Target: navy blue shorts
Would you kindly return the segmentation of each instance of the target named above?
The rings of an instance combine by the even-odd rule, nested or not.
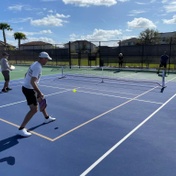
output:
[[[161,61],[160,66],[161,67],[167,68],[165,67],[167,67],[167,63],[162,63]]]
[[[28,105],[32,105],[32,104],[36,106],[37,106],[38,103],[37,102],[36,92],[32,89],[24,88],[26,87],[22,86],[22,91],[26,98],[27,102]]]

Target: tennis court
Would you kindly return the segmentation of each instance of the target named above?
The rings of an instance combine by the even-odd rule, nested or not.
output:
[[[86,175],[95,176],[147,176],[151,175],[158,176],[175,176],[176,170],[175,166],[176,162],[176,143],[175,138],[176,130],[175,126],[176,74],[170,74],[166,77],[164,83],[166,87],[161,94],[161,89],[163,84],[162,77],[158,76],[155,72],[147,72],[123,71],[114,69],[110,70],[102,68],[90,68],[66,69],[62,67],[58,68],[44,68],[42,77],[39,86],[45,95],[48,105],[47,110],[51,116],[57,118],[56,121],[46,124],[43,123],[44,119],[40,111],[36,114],[26,127],[30,130],[32,136],[28,138],[22,138],[17,135],[18,128],[29,108],[21,91],[21,87],[23,82],[23,76],[28,67],[16,66],[16,68],[11,74],[12,79],[10,85],[13,90],[7,93],[0,93],[0,126],[1,130],[0,139],[0,175],[7,176],[15,175],[36,176],[82,176]],[[0,75],[0,85],[2,88],[3,82],[2,75]],[[73,89],[78,90],[73,93]]]

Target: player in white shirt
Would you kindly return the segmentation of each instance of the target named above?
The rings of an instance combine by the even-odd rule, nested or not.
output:
[[[39,59],[30,66],[25,76],[24,83],[22,87],[22,91],[26,98],[27,102],[27,103],[30,108],[29,112],[27,113],[20,127],[19,126],[18,134],[24,137],[32,136],[31,135],[31,133],[26,130],[25,127],[30,120],[38,110],[38,103],[37,99],[39,98],[43,98],[44,96],[42,92],[40,90],[38,86],[38,83],[40,79],[42,72],[42,66],[46,64],[48,60],[52,60],[52,58],[45,52],[41,52],[39,55]],[[49,114],[45,111],[47,110],[45,108],[42,112],[45,118],[45,122],[43,123],[48,123],[48,122],[56,120],[56,119],[48,115]]]

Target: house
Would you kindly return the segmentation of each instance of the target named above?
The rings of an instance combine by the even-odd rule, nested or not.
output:
[[[7,49],[10,50],[8,49],[12,50],[16,49],[16,47],[7,43],[6,44],[6,49]],[[0,41],[0,51],[5,50],[5,43],[2,41]]]
[[[46,42],[40,41],[30,41],[32,42],[28,42],[20,45],[20,50],[28,50],[43,49],[52,49],[55,47],[51,44]]]
[[[161,44],[164,44],[170,42],[171,38],[176,38],[176,31],[174,32],[160,33],[159,34],[160,39],[161,37],[161,42],[160,40]]]
[[[168,44],[169,41],[170,43],[170,39],[173,38],[175,39],[176,37],[176,30],[175,32],[171,32],[161,33],[158,34],[158,38],[157,43],[160,44]],[[128,46],[137,45],[139,43],[139,39],[134,37],[135,38],[125,39],[127,40],[122,40],[119,44],[119,45],[124,46]]]
[[[97,52],[97,46],[94,44],[86,40],[78,40],[68,43],[67,42],[64,46],[65,48],[69,48],[69,44],[70,44],[70,50],[73,54],[74,52],[79,53],[77,52],[86,53],[92,53]]]
[[[138,38],[136,38],[134,37],[129,39],[123,40],[119,43],[119,45],[124,46],[129,46],[136,45],[138,42],[139,41]]]

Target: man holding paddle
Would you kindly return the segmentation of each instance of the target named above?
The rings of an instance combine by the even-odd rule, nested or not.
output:
[[[3,56],[1,60],[1,71],[5,81],[4,84],[2,91],[3,92],[8,92],[8,91],[13,89],[9,88],[10,76],[10,71],[12,71],[12,70],[8,62],[8,60],[9,54],[6,52],[5,52],[1,55]]]
[[[39,55],[39,59],[30,66],[25,76],[24,83],[22,87],[22,91],[26,98],[27,102],[28,105],[30,109],[28,113],[26,115],[20,127],[19,126],[18,134],[24,137],[32,136],[31,135],[31,133],[26,130],[25,127],[26,125],[31,119],[38,110],[38,104],[39,102],[40,110],[43,114],[45,118],[45,119],[44,123],[48,123],[48,122],[56,120],[56,119],[48,115],[48,114],[46,111],[46,105],[47,107],[46,101],[43,94],[40,90],[38,86],[38,83],[40,79],[40,77],[42,73],[42,66],[46,64],[48,60],[52,60],[52,58],[45,52],[41,52]]]
[[[169,59],[169,55],[168,57],[166,50],[164,53],[160,58],[160,62],[159,67],[157,72],[158,76],[161,68],[162,66],[164,69],[165,76],[166,74],[167,63]]]

